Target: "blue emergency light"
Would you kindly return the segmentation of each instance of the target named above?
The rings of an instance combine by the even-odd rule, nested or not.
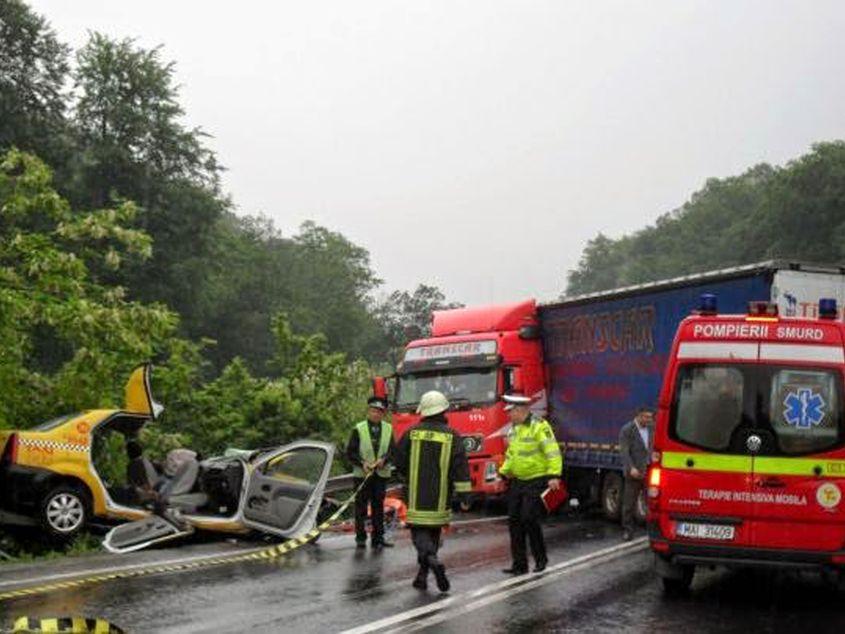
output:
[[[716,315],[718,306],[717,295],[708,293],[700,296],[699,308],[698,312],[702,315]]]
[[[820,319],[836,319],[838,312],[836,298],[821,298],[819,301],[819,310],[818,314]]]

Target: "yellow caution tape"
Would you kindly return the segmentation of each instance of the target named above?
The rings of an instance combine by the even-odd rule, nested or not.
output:
[[[273,559],[283,556],[315,539],[337,521],[355,499],[370,477],[369,474],[361,484],[345,502],[327,519],[316,527],[299,537],[288,540],[283,543],[255,552],[227,555],[188,562],[172,564],[156,565],[129,570],[109,573],[21,588],[0,593],[0,601],[48,593],[59,590],[65,590],[120,579],[134,578],[156,574],[194,570],[227,564],[252,561]],[[65,630],[42,630],[44,632],[64,632]],[[77,630],[66,630],[72,632]]]
[[[103,619],[76,617],[35,618],[30,617],[19,617],[13,624],[12,634],[124,634],[124,630]]]

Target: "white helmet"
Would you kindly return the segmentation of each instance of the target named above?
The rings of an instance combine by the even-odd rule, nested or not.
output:
[[[439,414],[449,409],[449,403],[445,396],[439,391],[433,390],[425,393],[421,397],[419,405],[417,409],[417,413],[422,415],[422,417],[427,417]]]

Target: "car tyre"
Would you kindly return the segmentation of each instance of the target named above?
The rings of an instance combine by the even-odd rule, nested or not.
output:
[[[86,526],[90,517],[90,502],[87,494],[78,487],[66,484],[62,484],[50,490],[43,499],[40,509],[40,523],[52,542],[64,543],[68,542],[75,538]]]
[[[602,483],[601,498],[601,506],[603,513],[607,519],[614,521],[618,521],[621,515],[622,495],[623,484],[621,476],[615,472],[607,472]]]

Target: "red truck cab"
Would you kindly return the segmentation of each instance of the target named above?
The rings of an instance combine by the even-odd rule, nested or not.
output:
[[[795,569],[808,568],[838,575],[845,560],[845,421],[844,410],[845,326],[838,320],[835,300],[821,300],[818,319],[781,317],[775,304],[754,302],[746,315],[718,315],[715,296],[704,295],[699,312],[681,322],[673,344],[660,395],[651,465],[647,478],[649,540],[666,591],[675,592],[688,588],[696,566],[715,564]]]
[[[469,461],[473,493],[480,495],[497,495],[505,492],[504,482],[498,477],[498,468],[503,460],[509,423],[500,400],[503,394],[512,389],[519,389],[535,396],[541,406],[545,399],[542,348],[534,300],[519,303],[434,312],[431,337],[409,342],[397,368],[392,419],[396,439],[420,419],[416,412],[421,395],[430,390],[439,390],[449,399],[451,407],[447,415],[450,425],[462,434]]]

